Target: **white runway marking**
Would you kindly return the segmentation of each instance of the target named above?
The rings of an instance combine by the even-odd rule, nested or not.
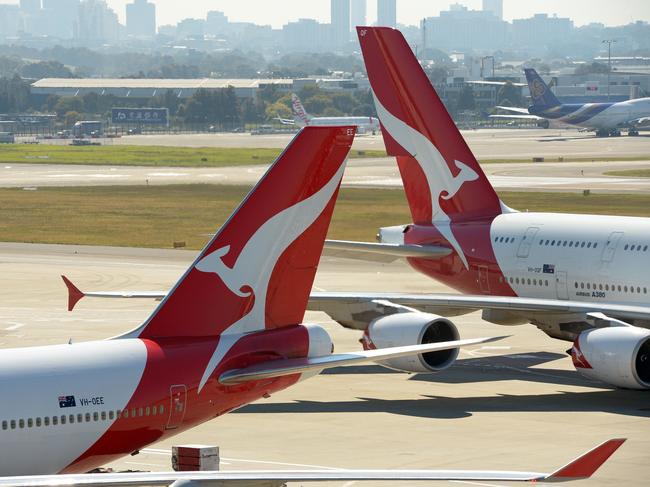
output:
[[[7,327],[6,326],[5,331],[12,331],[16,330],[25,326],[25,325],[21,323],[9,322],[7,322],[13,325],[11,326]]]
[[[319,465],[292,463],[268,461],[223,457],[219,460],[223,460],[231,462],[238,462],[251,463],[275,465],[280,465],[296,467],[301,467],[318,469],[337,470],[343,470],[339,468]],[[169,456],[171,454],[169,450],[150,448],[141,449],[141,453],[145,453],[152,454]]]

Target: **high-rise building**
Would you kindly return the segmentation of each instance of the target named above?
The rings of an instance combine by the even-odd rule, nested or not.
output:
[[[41,0],[20,0],[20,8],[22,12],[33,14],[37,13],[41,8]]]
[[[74,31],[74,27],[78,18],[80,0],[42,0],[42,8],[43,17],[46,18],[47,30],[43,32],[63,39],[69,39],[73,37]]]
[[[122,31],[122,27],[119,23],[117,14],[111,9],[107,5],[105,0],[83,0],[79,6],[79,13],[76,33],[76,37],[84,42],[97,43],[113,42],[119,40]]]
[[[156,11],[155,4],[150,3],[146,0],[134,0],[134,2],[126,5],[126,26],[127,34],[132,36],[153,38],[156,33]]]
[[[351,6],[350,15],[351,25],[352,39],[356,38],[356,26],[363,26],[367,24],[366,20],[367,10],[367,0],[351,0]]]
[[[379,26],[396,27],[396,0],[377,0],[377,25]]]
[[[499,20],[503,20],[503,0],[482,0],[482,10],[490,12],[494,14]]]
[[[331,25],[332,41],[334,46],[339,47],[348,43],[350,36],[350,0],[331,0]]]
[[[206,18],[206,34],[217,36],[223,36],[227,33],[229,25],[229,21],[227,16],[223,12],[219,11],[208,11]]]
[[[330,49],[331,43],[331,25],[327,24],[322,24],[313,19],[299,19],[298,21],[290,22],[283,26],[282,31],[282,40],[285,47],[290,50],[301,52],[321,52]]]

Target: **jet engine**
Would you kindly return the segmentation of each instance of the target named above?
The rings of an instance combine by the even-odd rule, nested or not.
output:
[[[375,349],[452,341],[459,339],[459,334],[455,325],[447,319],[433,314],[417,312],[407,312],[379,317],[371,322],[365,331],[361,342],[365,349]],[[457,348],[443,351],[432,352],[378,362],[382,365],[395,370],[413,373],[429,373],[441,371],[452,365],[460,352]]]
[[[575,341],[573,346],[568,352],[571,356],[577,371],[586,377],[598,380],[620,388],[637,389],[650,389],[650,330],[642,328],[629,326],[596,328],[581,333]]]

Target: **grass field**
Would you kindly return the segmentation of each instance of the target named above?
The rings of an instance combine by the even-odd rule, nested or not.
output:
[[[204,148],[153,146],[82,146],[54,145],[6,144],[0,151],[0,164],[40,163],[47,164],[119,165],[194,167],[218,167],[263,164],[271,163],[280,153],[282,149],[264,148]],[[565,158],[563,162],[621,161],[650,160],[650,153],[646,156]],[[384,150],[353,150],[349,153],[351,158],[387,157]],[[480,159],[481,164],[500,163],[522,163],[531,162],[531,158],[517,159]],[[545,162],[558,162],[558,158],[545,158]]]
[[[604,175],[609,176],[617,176],[639,178],[646,178],[650,177],[650,169],[631,169],[629,170],[625,170],[613,171],[605,172]]]
[[[0,241],[56,243],[171,248],[174,241],[184,241],[189,248],[200,248],[237,205],[250,188],[241,186],[188,185],[142,186],[43,188],[33,191],[18,189],[0,189]],[[330,238],[373,241],[379,227],[407,223],[411,220],[403,191],[399,189],[377,189],[343,188],[339,197],[329,234]],[[506,192],[500,194],[506,204],[521,211],[543,211],[650,216],[650,195],[593,194],[585,197],[580,194],[566,193]]]
[[[280,153],[282,149],[264,148],[201,148],[154,146],[69,146],[47,145],[10,144],[1,146],[0,155],[0,164],[34,163],[49,164],[117,165],[158,166],[197,167],[219,167],[271,163]],[[387,154],[383,151],[361,151],[353,150],[350,154],[350,158],[367,157],[382,157]]]

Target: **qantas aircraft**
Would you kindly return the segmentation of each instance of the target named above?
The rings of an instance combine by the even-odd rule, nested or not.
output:
[[[627,128],[630,136],[639,136],[638,127],[650,123],[650,98],[642,98],[613,103],[596,103],[562,104],[535,70],[531,69],[524,69],[533,103],[528,109],[502,106],[496,108],[516,113],[512,115],[492,115],[491,118],[512,118],[540,120],[550,123],[557,123],[575,126],[595,131],[598,136],[621,136],[620,128]]]
[[[0,475],[7,476],[85,472],[287,387],[326,368],[446,350],[487,341],[479,339],[334,355],[332,341],[325,329],[302,321],[354,133],[354,127],[311,127],[302,130],[149,317],[139,328],[108,340],[30,348],[4,349],[0,356]],[[64,479],[0,477],[0,485],[46,485],[66,483],[112,483],[110,476],[75,477]],[[154,477],[141,484],[154,485],[162,483]],[[325,479],[337,479],[328,472]]]
[[[329,126],[352,125],[357,128],[357,133],[363,134],[366,133],[376,133],[380,127],[378,119],[374,117],[315,117],[308,114],[299,98],[296,94],[292,94],[292,105],[294,116],[294,120],[290,120],[279,118],[280,122],[286,125],[297,125],[301,127],[308,126]]]
[[[650,219],[625,217],[519,212],[507,207],[499,198],[444,107],[401,33],[395,29],[362,27],[357,30],[388,154],[396,156],[414,223],[379,229],[379,243],[326,241],[326,254],[382,261],[405,257],[413,268],[465,294],[411,295],[396,293],[313,292],[309,298],[308,309],[324,311],[343,326],[364,331],[363,345],[368,349],[459,339],[458,329],[449,318],[482,309],[485,321],[503,325],[533,324],[552,337],[574,342],[570,354],[577,370],[584,375],[621,388],[650,389],[650,278],[644,267],[650,264]],[[406,372],[427,373],[442,371],[454,363],[459,350],[386,361],[382,364]],[[154,297],[155,293],[95,292],[86,295],[113,297]],[[84,295],[68,281],[69,309]]]

